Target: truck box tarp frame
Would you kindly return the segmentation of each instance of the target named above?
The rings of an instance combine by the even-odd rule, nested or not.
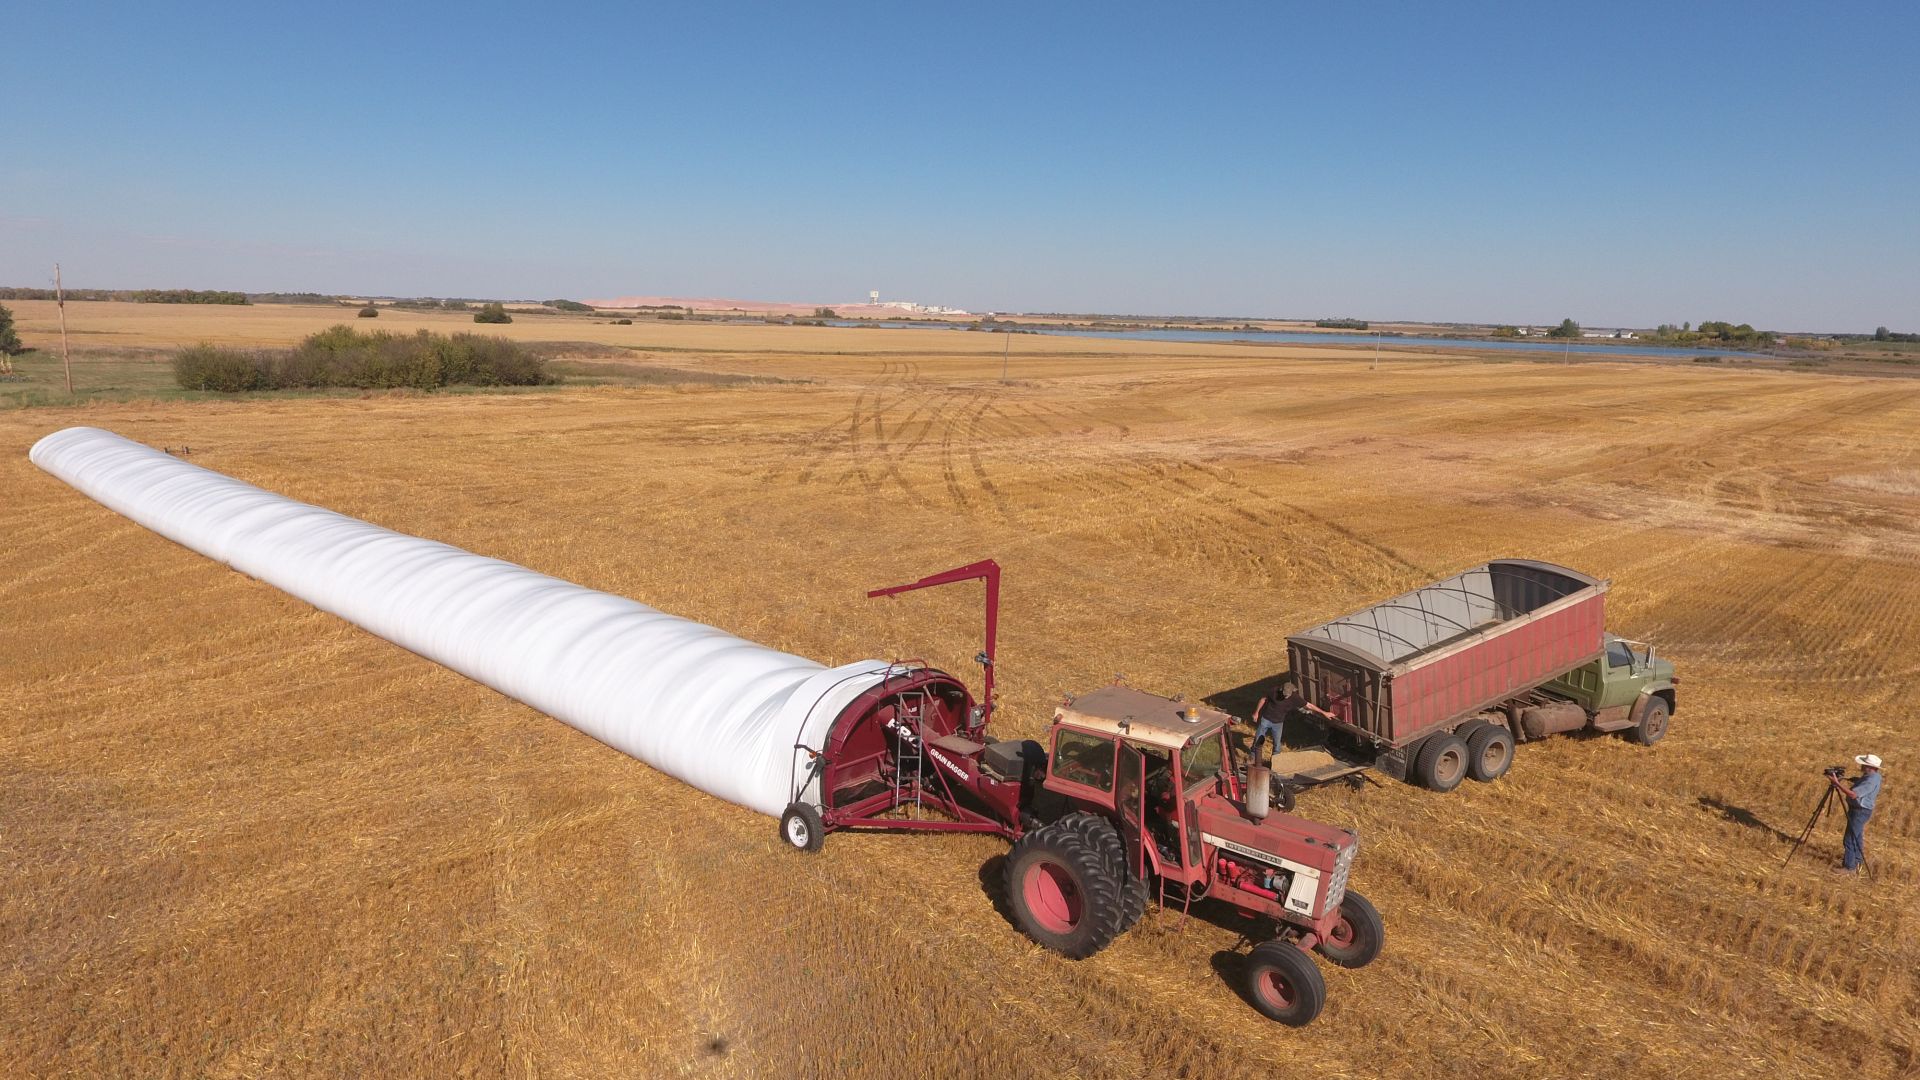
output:
[[[1600,651],[1604,627],[1604,597],[1608,583],[1567,568],[1530,560],[1496,560],[1289,637],[1290,662],[1311,700],[1335,713],[1347,726],[1378,743],[1401,747],[1458,717],[1497,704],[1590,661]]]

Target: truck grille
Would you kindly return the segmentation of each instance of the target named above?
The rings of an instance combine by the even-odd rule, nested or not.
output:
[[[1358,842],[1356,837],[1339,854],[1336,864],[1327,882],[1326,911],[1336,910],[1344,898],[1352,863],[1357,852]]]

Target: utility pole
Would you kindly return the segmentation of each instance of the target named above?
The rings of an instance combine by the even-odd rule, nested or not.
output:
[[[1002,329],[1005,340],[1003,344],[1003,369],[1001,381],[1003,385],[1008,381],[1008,366],[1010,350],[1011,330]]]
[[[1375,330],[1376,344],[1372,364],[1370,370],[1377,371],[1378,367],[1381,335],[1381,331]]]
[[[55,273],[56,295],[61,337],[63,364],[67,394],[71,397],[73,393],[73,386],[64,310],[64,296],[60,265],[55,263]]]

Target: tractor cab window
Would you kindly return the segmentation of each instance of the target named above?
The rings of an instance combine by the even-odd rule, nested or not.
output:
[[[1091,787],[1103,792],[1112,792],[1114,782],[1116,746],[1112,738],[1062,729],[1057,735],[1050,771],[1057,779]]]
[[[1629,668],[1633,666],[1635,658],[1632,650],[1628,643],[1619,639],[1614,639],[1609,641],[1607,648],[1607,660],[1609,667],[1614,669]]]
[[[1204,781],[1210,781],[1224,771],[1222,743],[1220,736],[1216,734],[1197,739],[1182,750],[1183,792]]]

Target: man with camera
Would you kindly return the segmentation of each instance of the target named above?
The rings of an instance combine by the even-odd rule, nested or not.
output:
[[[1847,819],[1844,840],[1843,871],[1849,873],[1857,872],[1864,861],[1864,830],[1872,814],[1881,784],[1881,759],[1875,754],[1856,755],[1855,761],[1861,768],[1861,775],[1849,781],[1842,778],[1843,766],[1831,767],[1825,771],[1830,784],[1847,800]]]

